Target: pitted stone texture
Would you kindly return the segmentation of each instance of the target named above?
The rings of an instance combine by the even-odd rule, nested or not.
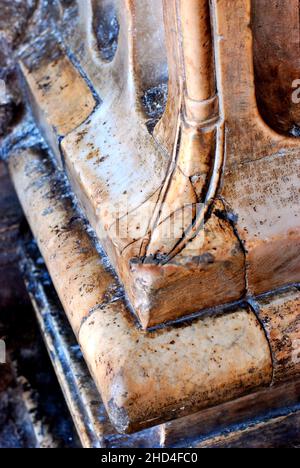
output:
[[[269,384],[272,376],[272,366],[270,352],[264,332],[254,314],[247,309],[240,309],[212,317],[201,318],[188,323],[147,333],[139,329],[120,294],[117,283],[104,258],[99,255],[88,236],[70,200],[65,192],[66,188],[58,179],[46,159],[34,152],[26,151],[10,159],[10,171],[19,197],[68,317],[77,336],[89,368],[100,391],[105,405],[114,424],[121,431],[131,431],[196,411],[201,408],[234,398],[260,386]]]
[[[86,231],[84,224],[74,209],[73,203],[61,178],[57,178],[51,163],[36,153],[31,152],[26,155],[18,155],[10,160],[10,170],[13,175],[15,187],[23,187],[23,193],[18,192],[25,214],[34,233],[36,240],[45,260],[65,311],[69,314],[69,319],[76,335],[78,333],[82,320],[89,315],[90,311],[108,301],[112,293],[111,287],[112,277],[111,273],[106,270]]]
[[[208,2],[182,2],[184,40],[182,44],[173,34],[173,25],[180,22],[175,13],[175,1],[114,1],[115,8],[109,9],[110,14],[115,14],[119,24],[118,44],[112,62],[104,63],[99,52],[95,32],[100,13],[107,14],[95,1],[74,2],[71,36],[65,8],[50,8],[53,14],[53,31],[44,35],[38,34],[38,40],[31,41],[22,52],[21,59],[23,74],[29,88],[37,123],[59,161],[63,151],[64,166],[81,205],[123,283],[133,310],[145,329],[207,308],[241,299],[245,295],[244,253],[230,223],[213,215],[206,225],[207,242],[201,246],[202,232],[193,239],[185,238],[195,220],[196,209],[201,205],[201,213],[207,212],[216,192],[221,171],[223,144],[223,124],[216,124],[218,102],[216,92],[213,62],[213,52]],[[148,132],[148,119],[141,101],[147,91],[165,87],[169,68],[168,106],[165,118],[172,134],[179,127],[178,140],[167,143],[168,137],[157,138]],[[176,56],[170,57],[167,64],[164,35],[174,37],[171,48]],[[181,252],[173,261],[164,266],[160,260],[169,256],[175,248]],[[129,223],[129,233],[119,234],[117,227],[125,220]],[[188,204],[194,212],[184,222],[182,214]],[[185,69],[188,98],[182,97],[185,77],[178,78]],[[164,235],[170,224],[174,225],[176,234]],[[180,101],[187,115],[181,122]],[[101,106],[96,108],[97,94],[101,97]],[[163,22],[170,10],[175,16]],[[128,207],[127,212],[119,214],[119,207]],[[143,259],[151,258],[151,267]],[[152,204],[150,211],[146,209],[150,200]],[[201,86],[202,77],[207,83]],[[58,37],[65,39],[59,44]],[[182,53],[176,52],[180,45]],[[179,63],[183,54],[183,64]]]
[[[23,62],[21,67],[29,89],[32,103],[32,107],[39,125],[46,139],[52,148],[59,162],[61,158],[59,146],[59,139],[65,136],[86,120],[92,112],[96,105],[92,92],[82,77],[69,60],[56,45],[57,53],[51,62],[42,63],[38,68],[27,68]]]
[[[143,333],[134,327],[126,315],[124,303],[116,302],[94,313],[82,326],[79,337],[93,376],[100,386],[103,400],[116,427],[121,431],[136,430],[207,407],[235,398],[261,385],[269,384],[272,369],[268,345],[261,328],[254,315],[246,310],[240,309],[232,313],[217,317],[209,317],[176,327],[172,327],[149,333]]]
[[[259,317],[262,322],[267,334],[270,344],[273,356],[273,364],[274,368],[273,383],[275,384],[281,381],[296,379],[300,374],[300,293],[298,288],[292,288],[280,294],[276,293],[259,301]]]
[[[224,184],[223,195],[233,213],[236,218],[236,230],[246,250],[247,274],[249,293],[255,295],[261,294],[300,281],[300,246],[299,189],[300,184],[299,169],[299,157],[298,151],[291,154],[281,154],[271,155],[260,160],[242,164],[227,172]]]

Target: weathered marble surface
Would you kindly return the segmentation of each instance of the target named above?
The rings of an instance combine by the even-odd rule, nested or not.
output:
[[[9,163],[12,177],[24,210],[48,267],[55,286],[111,418],[119,430],[130,431],[229,400],[254,389],[298,376],[298,319],[299,297],[296,285],[299,281],[299,141],[271,130],[258,112],[253,63],[253,36],[249,27],[251,16],[250,0],[226,1],[199,2],[195,0],[164,0],[164,21],[161,8],[154,11],[146,0],[116,1],[114,13],[119,20],[118,46],[109,59],[103,56],[95,1],[76,2],[71,27],[63,31],[68,8],[58,3],[41,2],[30,19],[22,47],[16,52],[31,99],[31,104],[36,120],[50,147],[64,168],[84,212],[106,251],[125,289],[126,295],[102,250],[97,250],[65,184],[63,174],[55,171],[51,165],[48,152],[41,153],[41,144],[23,151],[16,145]],[[168,89],[167,105],[158,102],[159,111],[150,117],[145,102],[149,96]],[[150,332],[146,328],[192,313],[197,315],[184,322],[164,325]],[[171,219],[175,227],[177,240],[163,236]],[[192,213],[192,224],[181,216],[186,204]],[[278,288],[273,299],[254,296]],[[124,220],[129,222],[130,231],[119,236]],[[150,29],[158,39],[153,43],[144,33]],[[125,209],[124,217],[115,214],[120,206]],[[194,39],[204,47],[192,47]],[[223,304],[243,300],[227,308]],[[143,332],[132,311],[139,317]],[[169,82],[166,86],[167,59]],[[153,211],[145,210],[150,201]],[[22,128],[17,138],[22,141]]]
[[[192,322],[147,333],[138,328],[119,290],[119,286],[113,274],[96,250],[63,187],[44,156],[29,150],[10,158],[10,172],[23,208],[47,265],[54,284],[81,346],[87,363],[102,396],[105,405],[112,420],[119,430],[124,431],[137,429],[239,396],[250,390],[271,383],[272,365],[269,347],[264,332],[254,314],[247,306],[224,314],[199,318]]]
[[[130,2],[114,1],[109,12],[90,1],[74,3],[70,11],[65,5],[52,9],[51,32],[44,41],[27,41],[19,56],[25,80],[30,91],[32,106],[39,125],[58,160],[62,161],[77,197],[126,290],[127,298],[145,329],[195,312],[300,282],[299,259],[300,246],[298,209],[299,201],[298,139],[273,131],[261,116],[256,99],[262,86],[257,69],[266,51],[252,45],[268,34],[269,22],[262,21],[262,9],[249,0],[228,1],[182,0],[177,4],[174,0],[150,4],[147,0]],[[150,95],[156,96],[168,89],[166,107],[163,99],[151,102],[158,110],[150,122],[145,103]],[[111,52],[101,35],[108,13],[113,20]],[[298,29],[293,27],[291,41],[286,47],[291,53],[287,58],[289,67],[294,56],[291,50]],[[261,31],[250,29],[251,13]],[[293,0],[288,12],[299,8]],[[278,15],[272,2],[271,15]],[[170,225],[174,227],[174,234],[168,235]],[[273,92],[270,105],[275,103]],[[191,216],[185,218],[186,208]]]
[[[201,444],[210,447],[220,444],[225,447],[237,446],[262,447],[296,446],[299,441],[299,429],[298,420],[300,396],[300,383],[298,379],[276,385],[245,396],[176,420],[132,434],[119,435],[109,422],[108,416],[81,354],[75,338],[60,303],[56,296],[45,269],[38,256],[36,246],[33,250],[31,242],[25,243],[22,258],[22,269],[52,361],[67,400],[71,413],[84,447],[91,448],[144,448],[152,447],[169,448],[183,448]],[[270,301],[276,301],[274,295]]]
[[[300,293],[299,288],[292,288],[285,292],[274,294],[258,301],[259,313],[259,318],[263,324],[272,350],[273,368],[273,383],[276,383],[289,380],[293,380],[299,375],[300,369]]]

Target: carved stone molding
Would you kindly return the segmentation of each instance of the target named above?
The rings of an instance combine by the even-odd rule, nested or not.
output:
[[[297,26],[293,23],[290,43],[284,43],[290,19],[299,8],[298,2],[290,0],[286,17],[280,17],[274,1],[270,2],[269,18],[265,20],[261,4],[254,0],[76,0],[70,8],[63,2],[54,2],[47,32],[38,27],[36,37],[32,32],[41,10],[33,15],[30,33],[16,53],[19,60],[23,95],[46,142],[13,146],[9,159],[10,172],[25,213],[47,264],[51,277],[112,421],[121,432],[135,430],[229,400],[260,387],[295,378],[298,374],[300,250],[299,197],[299,141],[297,137],[297,112],[286,84],[283,91],[285,111],[276,115],[280,100],[278,88],[285,75],[278,73],[269,99],[264,78],[272,68],[272,59],[266,60],[266,49],[270,51],[270,22],[280,20],[276,33],[276,64],[285,57],[287,70],[297,71],[295,51],[290,50],[299,39]],[[52,165],[50,154],[55,155],[56,167]],[[65,185],[63,174],[67,176],[70,187]]]
[[[79,2],[78,23],[72,37],[61,43],[54,60],[39,57],[39,67],[30,63],[35,54],[31,52],[21,64],[39,123],[53,149],[63,163],[81,204],[120,277],[134,311],[145,328],[211,307],[242,299],[246,295],[255,295],[299,281],[299,226],[297,215],[299,180],[298,176],[297,139],[275,133],[261,118],[256,101],[253,59],[253,36],[249,26],[251,19],[251,0],[226,1],[169,0],[149,5],[148,1],[128,2]],[[166,109],[151,134],[147,129],[147,117],[142,97],[164,85],[167,69],[169,78]],[[105,37],[114,49],[108,61],[100,48],[105,46]],[[106,14],[115,28],[108,32]],[[256,6],[252,5],[257,16],[262,13]],[[83,73],[90,78],[86,85]],[[289,244],[289,249],[278,247]],[[78,52],[79,39],[82,46]]]

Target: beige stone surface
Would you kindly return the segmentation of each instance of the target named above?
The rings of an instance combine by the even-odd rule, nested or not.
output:
[[[264,332],[254,314],[248,309],[240,308],[213,316],[209,315],[189,322],[151,332],[143,332],[137,325],[118,289],[118,285],[104,258],[99,256],[87,234],[63,186],[43,156],[31,151],[15,154],[10,161],[10,172],[22,205],[46,262],[55,286],[71,324],[78,338],[87,363],[102,396],[105,405],[113,422],[120,431],[131,431],[192,412],[239,396],[260,386],[269,385],[272,374],[272,366],[269,348]]]
[[[102,397],[113,421],[120,430],[134,430],[170,419],[235,398],[261,385],[269,385],[272,366],[270,360],[269,348],[259,324],[253,313],[243,309],[218,317],[208,317],[192,323],[144,334],[140,331],[127,319],[123,302],[116,302],[94,313],[83,325],[80,332],[79,339],[94,379],[100,384]]]
[[[118,48],[111,62],[103,60],[95,29],[104,12],[99,5],[88,0],[84,9],[79,1],[77,25],[72,36],[66,40],[102,102],[95,110],[92,93],[76,69],[53,38],[44,50],[38,51],[38,62],[33,64],[28,51],[22,68],[25,79],[30,89],[37,122],[47,137],[48,142],[60,160],[62,150],[66,170],[78,199],[125,287],[131,306],[145,328],[193,313],[199,310],[241,299],[245,293],[244,254],[237,238],[229,222],[210,214],[220,180],[224,151],[224,128],[218,105],[209,4],[207,0],[202,2],[182,0],[177,11],[175,2],[115,1],[113,10],[119,22]],[[170,128],[162,134],[157,129],[154,136],[147,129],[147,116],[142,104],[142,95],[166,82],[169,67],[168,105],[163,119]],[[197,230],[207,220],[205,246],[201,242],[203,234]],[[116,227],[127,223],[129,231],[120,233]],[[182,219],[188,205],[192,215]],[[174,233],[168,235],[170,222],[174,227]],[[166,36],[168,59],[164,45]],[[168,138],[169,132],[174,136],[171,142]],[[174,33],[174,24],[179,26]],[[178,38],[184,37],[182,44]]]
[[[299,192],[300,184],[299,157],[298,153],[281,155],[272,155],[257,161],[240,165],[227,172],[223,190],[223,195],[231,210],[236,217],[236,229],[246,251],[247,272],[246,270],[249,293],[255,295],[287,285],[299,282],[300,278],[300,224],[299,209],[300,203]]]
[[[245,265],[245,257],[238,238],[234,234],[230,222],[226,221],[223,202],[217,201],[209,219],[196,238],[179,254],[171,261],[163,265],[155,265],[152,261],[146,262],[138,261],[130,263],[131,282],[127,288],[131,298],[135,298],[135,304],[139,312],[139,317],[143,326],[154,326],[165,321],[178,318],[185,310],[185,315],[194,313],[207,308],[235,301],[243,297],[246,290],[246,284],[244,275]]]
[[[277,133],[266,124],[258,110],[254,63],[261,58],[261,52],[252,46],[258,32],[250,28],[252,12],[262,35],[269,30],[271,20],[262,21],[262,11],[249,0],[226,1],[169,0],[150,2],[146,0],[114,1],[110,11],[119,25],[115,55],[109,60],[103,59],[98,35],[107,14],[102,4],[88,0],[79,3],[72,34],[59,43],[54,33],[39,51],[39,45],[26,49],[22,62],[23,73],[30,90],[37,121],[59,160],[62,152],[66,170],[78,199],[117,272],[132,307],[144,329],[217,305],[225,304],[300,281],[299,186],[299,139]],[[157,115],[153,135],[147,129],[148,117],[143,101],[146,93],[166,84],[168,74],[168,97],[165,111]],[[291,69],[295,51],[290,43],[285,46],[289,50],[287,74]],[[276,44],[280,43],[285,22],[276,31]],[[292,16],[299,6],[292,2],[287,13]],[[293,27],[291,40],[298,41],[297,30]],[[167,235],[170,223],[174,226],[174,235]],[[187,205],[191,213],[190,217],[182,216]],[[67,56],[69,50],[73,51],[74,64]],[[272,16],[279,15],[272,1]],[[129,231],[118,232],[127,222]],[[96,109],[95,97],[98,93],[99,105]],[[222,204],[223,217],[217,215]]]
[[[72,200],[64,194],[62,180],[56,179],[50,162],[41,155],[34,152],[28,152],[28,154],[19,154],[10,160],[10,170],[24,211],[50,272],[52,280],[71,323],[75,333],[77,335],[82,321],[93,308],[101,306],[110,296],[113,278],[110,272],[105,269],[97,252],[93,246],[82,222],[74,210]]]
[[[273,383],[275,384],[282,381],[298,379],[300,372],[300,293],[298,288],[290,288],[284,292],[272,294],[265,298],[258,301],[259,311],[259,317],[266,331],[272,352],[273,364]]]
[[[34,112],[39,125],[43,132],[48,142],[54,151],[59,161],[61,156],[58,144],[58,139],[65,136],[84,122],[91,113],[95,107],[96,103],[91,91],[85,81],[66,56],[61,53],[59,57],[45,63],[42,62],[41,66],[37,68],[27,68],[25,64],[21,62],[21,67],[28,86]]]
[[[300,266],[299,175],[299,139],[278,133],[271,129],[263,119],[257,105],[253,53],[260,54],[261,50],[253,48],[253,34],[250,28],[252,5],[250,0],[238,0],[234,2],[221,0],[213,3],[215,15],[215,33],[218,45],[216,50],[220,81],[222,88],[222,102],[226,131],[226,163],[224,169],[221,194],[232,213],[237,232],[245,248],[247,267],[246,271],[249,294],[259,294],[300,281]],[[296,4],[290,2],[286,30],[290,27],[288,19]],[[266,92],[272,106],[274,97],[266,84]],[[268,27],[268,20],[264,23],[260,15],[262,34]],[[272,15],[278,15],[279,4],[272,5]],[[278,41],[274,27],[274,39]],[[287,48],[293,49],[292,41]],[[291,94],[291,116],[293,107]],[[287,56],[287,67],[290,60]],[[279,84],[277,78],[273,82]],[[269,52],[270,57],[275,57]]]

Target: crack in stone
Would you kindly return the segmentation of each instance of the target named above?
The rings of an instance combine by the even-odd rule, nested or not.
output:
[[[176,135],[172,159],[168,168],[165,179],[161,187],[160,193],[157,201],[155,207],[152,218],[149,224],[149,229],[150,235],[148,239],[145,239],[145,244],[143,241],[141,248],[140,257],[146,258],[149,246],[151,242],[152,236],[160,217],[163,205],[168,195],[172,180],[172,176],[173,176],[177,166],[181,140],[180,113],[178,118]]]
[[[249,270],[248,259],[248,252],[245,247],[244,243],[239,235],[236,225],[237,220],[236,216],[227,201],[220,195],[219,194],[218,198],[221,202],[223,205],[225,214],[226,214],[225,218],[232,228],[233,232],[239,243],[243,253],[244,257],[244,274],[245,292],[244,296],[248,298],[249,289],[248,268]]]
[[[163,265],[167,263],[179,254],[180,254],[187,244],[195,238],[202,228],[205,218],[213,203],[219,187],[223,171],[224,159],[224,141],[225,129],[223,123],[219,123],[219,126],[217,134],[217,142],[213,167],[209,185],[208,185],[204,201],[203,203],[204,207],[200,209],[199,213],[196,214],[194,221],[191,225],[185,232],[182,238],[167,255],[165,259],[162,263]]]
[[[272,370],[271,385],[273,384],[275,375],[275,358],[273,350],[269,336],[264,324],[260,316],[260,307],[258,303],[254,297],[250,297],[247,299],[247,303],[256,317],[265,335],[269,348],[270,352],[270,356],[272,363]]]

